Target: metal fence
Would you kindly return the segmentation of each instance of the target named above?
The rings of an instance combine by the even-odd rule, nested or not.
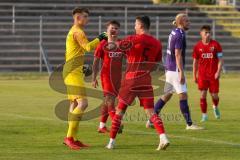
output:
[[[51,64],[49,63],[46,50],[43,45],[43,24],[44,26],[43,18],[48,17],[46,16],[40,16],[39,19],[39,72],[42,72],[43,65],[42,63],[44,62],[46,66],[49,73],[51,73],[52,69]],[[18,12],[18,7],[23,7],[21,6],[17,6],[13,5],[12,8],[12,15],[11,19],[12,25],[12,34],[15,34],[16,30],[16,25],[17,21],[16,21],[18,17],[16,15],[17,10]],[[127,6],[125,6],[124,8],[123,6],[123,11],[125,19],[124,24],[124,32],[126,36],[128,33],[128,12],[129,10]],[[159,25],[160,17],[158,16],[157,15],[154,19],[155,23],[155,27],[154,25],[155,31],[155,36],[158,40],[159,38],[159,32],[160,28]],[[103,17],[102,16],[98,16],[98,32],[101,33],[103,29],[102,30],[103,21]],[[214,20],[212,20],[212,34],[214,40],[216,37],[216,21]],[[236,3],[236,0],[232,0],[231,3]],[[190,10],[186,9],[185,13],[189,13],[189,11]]]

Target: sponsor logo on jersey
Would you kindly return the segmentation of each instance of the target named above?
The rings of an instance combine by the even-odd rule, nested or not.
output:
[[[213,53],[204,53],[200,56],[202,56],[202,58],[213,58]]]
[[[108,54],[110,58],[115,58],[122,57],[122,52],[109,52],[109,54]]]

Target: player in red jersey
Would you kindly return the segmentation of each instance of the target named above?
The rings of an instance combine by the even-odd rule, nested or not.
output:
[[[193,55],[193,76],[194,80],[198,85],[198,87],[201,93],[200,104],[201,109],[202,113],[202,117],[201,122],[207,121],[208,117],[207,116],[207,100],[206,100],[208,88],[212,98],[214,114],[217,119],[220,119],[220,113],[218,105],[219,101],[219,95],[218,97],[219,87],[219,82],[220,74],[223,63],[223,57],[222,48],[220,44],[216,41],[211,39],[211,27],[207,25],[203,25],[205,26],[202,26],[200,31],[201,39],[194,47],[192,57]]]
[[[162,53],[162,48],[161,43],[149,34],[150,20],[148,16],[140,16],[136,18],[135,27],[136,35],[129,36],[123,40],[120,44],[120,48],[130,48],[126,51],[127,61],[127,68],[124,77],[122,81],[121,86],[118,97],[119,102],[116,109],[116,113],[112,122],[110,134],[110,140],[106,148],[110,149],[114,149],[115,139],[118,131],[120,127],[122,118],[127,108],[133,101],[137,97],[139,98],[141,106],[143,106],[147,114],[150,118],[153,123],[155,128],[159,135],[160,139],[159,148],[158,146],[157,150],[166,149],[169,144],[169,142],[165,133],[164,128],[162,121],[157,114],[154,113],[154,99],[153,90],[151,82],[151,77],[150,73],[153,68],[157,62],[161,60]]]
[[[99,65],[102,60],[101,79],[102,86],[104,97],[105,97],[103,103],[102,102],[101,113],[100,124],[98,130],[99,133],[104,133],[108,132],[108,130],[106,126],[106,122],[108,118],[109,114],[112,120],[115,113],[115,107],[114,105],[115,101],[115,97],[117,97],[121,82],[122,63],[123,55],[123,51],[116,47],[115,43],[118,43],[119,41],[118,37],[119,33],[120,24],[118,21],[112,20],[107,23],[107,28],[108,40],[104,40],[98,45],[96,50],[95,50],[93,66],[93,77],[92,84],[95,89],[98,85],[98,82],[96,78],[99,70]]]

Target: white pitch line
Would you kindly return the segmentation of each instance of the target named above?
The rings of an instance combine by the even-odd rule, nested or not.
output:
[[[226,141],[222,141],[210,139],[203,138],[199,138],[187,136],[178,136],[170,134],[169,133],[169,137],[177,138],[182,139],[197,141],[208,142],[219,144],[232,145],[230,146],[240,147],[240,143],[234,143]],[[129,130],[124,130],[124,132],[126,131],[132,133],[140,134],[151,135],[156,135],[156,133],[148,132],[141,131]]]
[[[2,116],[8,116],[16,118],[24,119],[37,120],[51,121],[55,121],[55,119],[43,117],[36,117],[23,115],[11,113],[6,113],[8,114],[0,114]]]
[[[208,142],[219,144],[232,145],[230,146],[240,147],[240,143],[234,143],[226,141],[222,141],[210,139],[203,138],[199,138],[187,136],[178,136],[170,134],[169,133],[169,137],[177,138],[182,139],[197,141]],[[7,113],[9,114],[0,114],[1,115],[5,116],[9,116],[23,119],[28,119],[39,120],[52,121],[56,121],[56,119],[49,118],[43,117],[34,117],[22,115],[16,114],[11,114]],[[129,130],[124,129],[124,132],[134,133],[139,134],[152,135],[156,135],[156,133],[148,132],[141,131]],[[91,125],[94,125],[94,121]]]
[[[62,122],[66,122],[68,121],[64,121],[57,118],[56,119],[52,118],[42,117],[37,117],[22,115],[13,113],[9,113],[3,114],[0,113],[0,116],[6,116],[13,117],[18,119],[33,120],[48,121],[53,121],[58,122],[58,120],[60,124]],[[95,122],[92,122],[84,121],[80,124],[83,125],[96,125]]]

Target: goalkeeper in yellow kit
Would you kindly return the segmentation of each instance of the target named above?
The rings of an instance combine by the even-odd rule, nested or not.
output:
[[[85,91],[84,82],[83,63],[84,65],[84,53],[94,50],[101,40],[107,39],[106,33],[102,33],[96,38],[93,41],[89,42],[83,30],[84,26],[88,23],[89,10],[85,8],[80,8],[78,7],[73,10],[72,16],[73,14],[74,23],[67,36],[66,41],[66,52],[65,59],[66,57],[66,62],[64,66],[63,73],[64,82],[67,87],[68,98],[70,101],[70,107],[68,120],[69,124],[67,135],[64,139],[64,144],[68,146],[69,148],[77,150],[83,147],[88,147],[88,145],[84,144],[78,140],[76,135],[78,130],[78,126],[84,111],[88,107],[88,103]]]

